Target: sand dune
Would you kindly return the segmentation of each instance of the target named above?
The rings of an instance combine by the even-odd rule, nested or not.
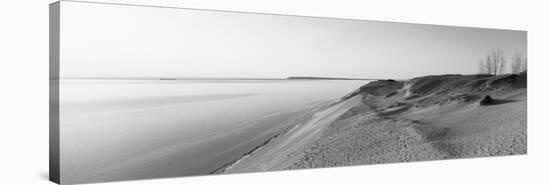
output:
[[[223,170],[224,173],[233,173],[325,167],[431,160],[526,154],[527,150],[527,106],[526,73],[507,75],[446,75],[421,77],[405,81],[385,80],[374,81],[349,94],[336,103],[321,106],[299,118],[300,122],[234,164]],[[491,101],[480,103],[487,95],[491,97]]]

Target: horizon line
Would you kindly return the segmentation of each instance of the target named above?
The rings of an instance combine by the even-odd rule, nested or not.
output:
[[[310,76],[288,76],[290,77],[272,78],[266,78],[258,77],[260,78],[237,77],[60,77],[57,79],[91,79],[112,80],[379,80],[383,78],[360,78],[338,77],[332,77]]]

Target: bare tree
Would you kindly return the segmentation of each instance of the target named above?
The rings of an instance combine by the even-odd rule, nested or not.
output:
[[[511,72],[514,73],[519,73],[527,70],[527,59],[522,55],[518,53],[516,53],[512,58],[511,68]]]
[[[490,74],[494,75],[503,74],[505,70],[507,61],[503,51],[499,49],[493,49],[482,59],[479,62],[479,73],[482,74]]]

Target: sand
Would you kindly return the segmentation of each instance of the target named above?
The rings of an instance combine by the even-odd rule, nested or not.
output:
[[[236,173],[326,167],[403,162],[527,154],[527,100],[526,73],[517,75],[446,75],[422,77],[404,81],[386,80],[374,81],[345,96],[338,102],[320,106],[308,113],[301,116],[296,123],[244,156],[216,173]],[[479,104],[485,95],[489,95],[495,100],[486,104]]]

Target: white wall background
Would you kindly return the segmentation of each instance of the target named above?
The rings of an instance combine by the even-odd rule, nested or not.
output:
[[[240,185],[255,184],[434,184],[548,184],[550,180],[546,177],[550,161],[550,120],[547,116],[550,92],[548,87],[550,54],[550,26],[547,19],[549,6],[543,1],[464,0],[451,2],[446,2],[435,0],[388,0],[384,1],[348,0],[332,0],[328,1],[310,0],[191,0],[187,1],[179,0],[100,0],[104,2],[114,2],[210,9],[254,12],[387,21],[510,29],[528,30],[529,83],[528,148],[528,156],[522,156],[393,164],[338,168],[200,177],[122,182],[112,184],[236,184]],[[48,166],[48,5],[52,0],[33,0],[19,1],[2,1],[0,8],[0,85],[0,184],[52,184],[47,180]]]

